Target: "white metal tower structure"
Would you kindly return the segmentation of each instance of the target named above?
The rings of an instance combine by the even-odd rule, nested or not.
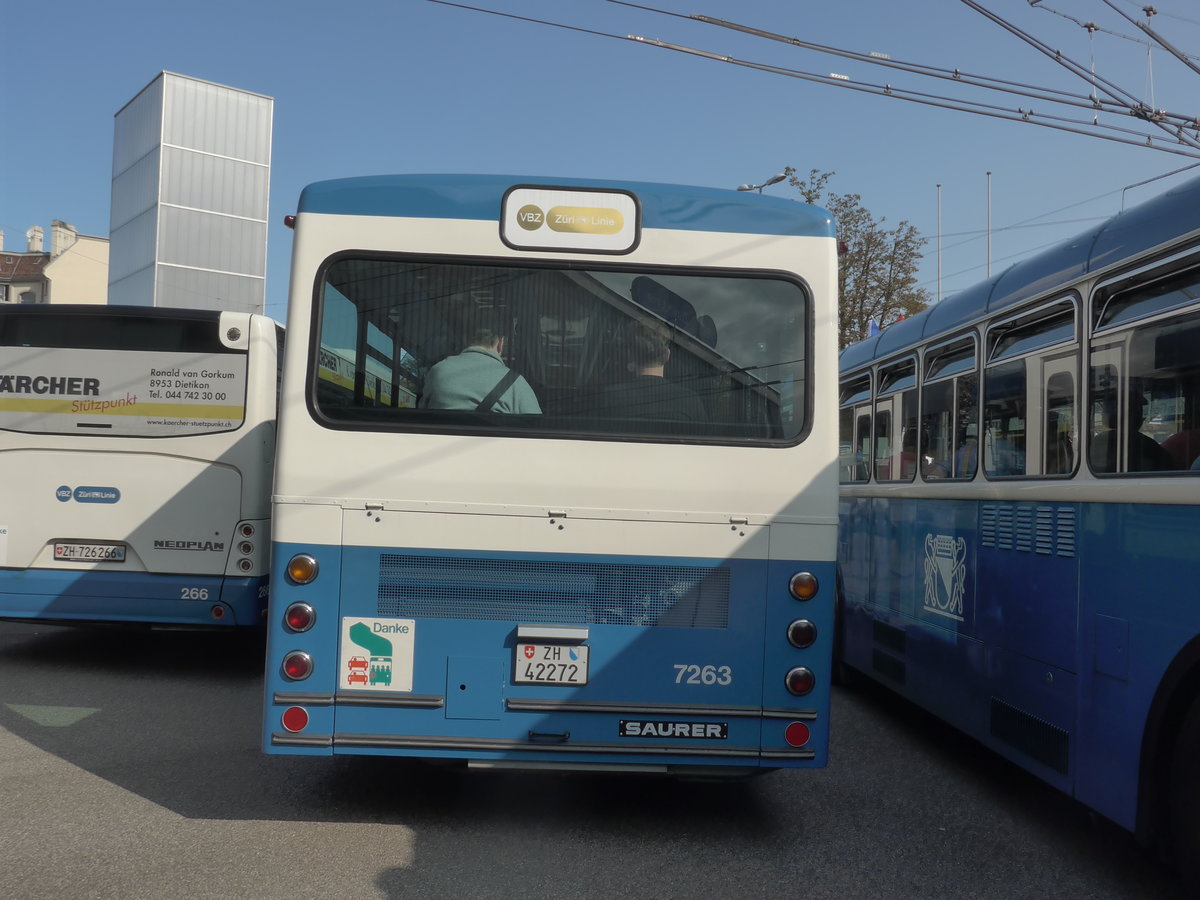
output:
[[[273,98],[174,73],[161,72],[115,115],[110,236],[109,303],[263,312],[266,256]]]

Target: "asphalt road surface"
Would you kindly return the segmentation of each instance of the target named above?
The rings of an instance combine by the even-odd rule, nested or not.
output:
[[[260,752],[262,642],[223,634],[72,629],[0,623],[0,898],[44,898],[469,898],[1050,898],[1176,900],[1185,896],[1171,871],[1119,829],[887,693],[869,688],[835,689],[831,764],[821,772],[780,771],[740,784],[692,783],[651,777],[469,772],[389,759],[268,757]]]

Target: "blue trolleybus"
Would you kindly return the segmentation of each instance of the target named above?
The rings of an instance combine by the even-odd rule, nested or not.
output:
[[[801,203],[727,191],[653,184],[480,176],[394,176],[331,181],[307,187],[298,206],[273,510],[273,585],[269,615],[264,744],[268,753],[389,755],[463,761],[478,766],[609,768],[739,775],[783,767],[819,767],[826,761],[836,548],[836,246],[829,214]]]
[[[1175,847],[1182,862],[1200,860],[1200,271],[1200,180],[1193,180],[842,351],[840,382],[841,488],[839,660],[890,687],[1145,840]]]
[[[12,305],[0,305],[0,604],[0,618],[71,623],[124,622],[170,627],[260,625],[266,608],[269,510],[281,328],[268,318],[247,313],[94,305]]]

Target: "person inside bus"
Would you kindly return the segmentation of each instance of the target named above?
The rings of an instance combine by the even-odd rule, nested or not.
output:
[[[1043,473],[1047,475],[1069,474],[1074,466],[1074,452],[1068,424],[1061,422],[1057,412],[1051,410],[1047,415],[1045,430],[1045,461]]]
[[[1140,430],[1145,418],[1145,407],[1148,402],[1141,390],[1131,385],[1124,437],[1126,452],[1126,472],[1167,471],[1174,469],[1175,465],[1169,453],[1154,439]],[[1107,428],[1093,436],[1089,450],[1089,458],[1093,470],[1105,473],[1117,472],[1117,449],[1119,434],[1116,424],[1116,411],[1115,394],[1110,393],[1104,400],[1103,420]]]
[[[628,376],[625,380],[606,387],[598,398],[597,409],[598,414],[624,418],[651,419],[668,422],[704,422],[708,418],[700,398],[687,387],[665,377],[665,367],[671,356],[669,327],[662,323],[643,323],[628,319],[618,333],[618,345],[624,351]]]
[[[900,480],[911,481],[915,474],[918,460],[917,443],[917,431],[914,424],[910,424],[903,428],[901,444],[901,450],[899,464]]]
[[[985,472],[990,476],[1010,476],[1026,474],[1026,464],[1024,446],[1025,418],[1025,401],[1023,396],[1016,396],[997,403],[988,410],[988,424],[985,431],[984,458]]]
[[[972,423],[966,426],[962,441],[955,454],[954,465],[954,478],[973,478],[975,474],[978,460],[978,426]]]
[[[540,414],[542,410],[535,393],[523,376],[508,367],[503,360],[505,337],[498,323],[482,320],[471,329],[466,347],[459,354],[447,357],[434,365],[426,375],[422,394],[417,404],[422,408],[517,414]]]
[[[922,429],[921,438],[922,451],[920,457],[922,479],[933,480],[950,477],[950,460],[936,457],[932,453],[932,447],[930,431],[927,427]]]

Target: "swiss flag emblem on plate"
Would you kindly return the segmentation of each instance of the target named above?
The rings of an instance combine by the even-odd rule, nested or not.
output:
[[[535,654],[535,647],[531,645],[526,645],[524,648],[524,654],[527,659],[532,659]]]

